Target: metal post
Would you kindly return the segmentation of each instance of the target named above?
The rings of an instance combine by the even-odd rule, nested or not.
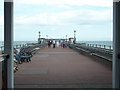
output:
[[[38,43],[41,44],[41,38],[40,40],[41,34],[40,36],[40,31],[38,32],[39,34]]]
[[[9,55],[9,59],[8,60],[7,59],[5,63],[7,72],[6,73],[6,86],[5,84],[6,88],[14,88],[14,79],[13,64],[13,0],[4,0],[4,50],[5,54],[8,54]]]
[[[76,42],[76,30],[74,30],[74,45]]]
[[[67,41],[67,34],[66,36],[66,43]]]
[[[48,42],[48,35],[46,35],[47,39]]]
[[[104,49],[106,49],[106,45],[103,45]]]
[[[41,35],[40,34],[40,30],[39,33],[39,39]]]
[[[1,49],[2,52],[2,46],[0,47]]]
[[[97,43],[96,46],[97,48]]]
[[[109,46],[110,51],[111,50],[111,46]]]
[[[120,0],[113,0],[113,58],[112,67],[113,65],[112,70],[112,75],[113,73],[112,78],[112,86],[113,88],[117,88],[120,89]]]

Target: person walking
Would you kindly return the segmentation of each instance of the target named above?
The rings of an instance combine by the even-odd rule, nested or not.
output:
[[[53,41],[53,48],[55,48],[55,41]]]

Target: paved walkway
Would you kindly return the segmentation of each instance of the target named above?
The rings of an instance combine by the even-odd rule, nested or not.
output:
[[[19,66],[19,71],[15,73],[15,87],[18,88],[57,88],[55,87],[60,88],[111,88],[111,84],[112,72],[110,68],[103,65],[95,61],[90,58],[80,54],[77,52],[71,49],[67,48],[63,49],[64,48],[54,48],[56,49],[50,48],[45,48],[43,49],[38,51],[33,57],[31,62],[27,63],[27,62],[20,65]]]

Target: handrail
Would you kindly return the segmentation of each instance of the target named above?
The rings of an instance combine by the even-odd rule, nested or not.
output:
[[[92,44],[84,44],[86,43],[82,44],[78,43],[80,44],[74,44],[79,47],[79,46],[82,47],[94,50],[102,52],[105,51],[103,52],[107,52],[111,54],[112,54],[113,50],[112,49],[111,50],[112,46],[104,45]],[[109,47],[109,48],[108,49],[108,47]]]
[[[0,57],[4,57],[9,55],[7,54],[4,54],[0,55]]]
[[[3,54],[1,55],[0,56],[0,62],[4,61],[3,57],[9,58],[8,57],[10,56],[7,54]]]
[[[93,55],[98,57],[103,58],[109,61],[112,61],[112,56],[113,50],[111,49],[107,49],[100,46],[101,47],[94,47],[94,45],[87,45],[84,43],[80,44],[82,43],[78,43],[76,44],[70,44],[70,46],[69,47],[74,49],[88,53],[90,54],[88,55]],[[105,46],[104,45],[104,47],[105,47]]]
[[[32,46],[37,44],[39,43],[24,43],[26,44],[22,44],[14,45],[14,48],[20,48],[28,46]],[[0,46],[0,50],[1,52],[4,48],[4,46]]]

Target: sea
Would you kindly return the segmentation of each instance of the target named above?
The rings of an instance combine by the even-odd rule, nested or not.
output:
[[[30,43],[37,43],[37,41],[14,41],[14,46],[17,45]],[[0,41],[0,47],[4,46],[4,41]]]

